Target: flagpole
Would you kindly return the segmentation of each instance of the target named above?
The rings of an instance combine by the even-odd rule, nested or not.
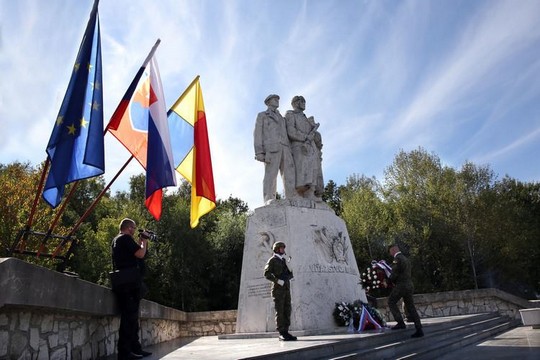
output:
[[[95,207],[96,206],[98,201],[99,201],[112,185],[123,171],[128,165],[134,157],[132,154],[131,156],[117,173],[111,180],[107,186],[100,192],[94,201],[91,205],[79,220],[69,234],[67,235],[68,237],[73,235],[80,225],[86,218]]]
[[[94,0],[94,4],[93,4],[91,12],[91,17],[92,15],[95,11],[97,11],[99,3],[99,0]]]
[[[31,211],[27,225],[26,225],[29,230],[33,222],[33,218],[35,214],[35,210],[36,210],[40,195],[44,185],[45,180],[45,176],[47,172],[50,165],[50,159],[48,156],[43,169],[40,180],[36,194]]]
[[[53,258],[55,257],[65,244],[78,229],[80,225],[88,216],[106,192],[112,185],[119,175],[124,170],[134,157],[132,154],[131,156],[113,178],[109,183],[100,193],[83,215],[80,218],[69,233],[62,242],[58,245],[53,254]],[[158,38],[141,66],[141,69],[145,68],[157,49],[160,44],[161,40]],[[106,125],[104,132],[104,137],[107,132],[109,125]],[[114,118],[114,113],[111,119]]]
[[[147,57],[143,63],[142,67],[146,67],[146,66],[154,54],[161,41],[159,38],[158,38],[155,43]]]
[[[141,66],[138,71],[128,88],[128,93],[131,88],[136,86],[139,81],[142,74],[148,63],[154,54],[161,41],[159,37]],[[124,113],[128,105],[123,103],[121,100],[120,102],[110,119],[109,122],[105,128],[105,134],[112,126],[114,129],[113,120],[117,120],[116,113]]]
[[[69,193],[63,202],[61,207],[57,213],[54,219],[46,233],[37,252],[36,257],[40,258],[39,257],[45,248],[45,244],[51,236],[52,232],[56,226],[68,203],[71,198],[75,192],[76,189],[79,182],[77,179],[73,184]]]
[[[42,194],[45,182],[45,178],[49,168],[53,171],[54,165],[51,165],[53,161],[52,156],[47,156],[46,162],[42,171],[41,178],[37,189],[32,207],[25,229],[20,232],[21,239],[17,239],[17,249],[22,252],[24,250],[26,241],[30,232],[34,217],[38,204],[39,198]],[[85,46],[85,38],[90,35],[91,26],[96,26],[97,22],[97,15],[99,0],[94,0],[89,20],[86,27],[85,33],[78,52],[77,59],[78,59]],[[64,206],[57,214],[57,216],[43,241],[37,254],[38,257],[43,248],[45,243],[63,211]],[[67,98],[73,78],[72,74],[72,80],[70,80],[70,85],[68,85],[68,92],[66,92],[66,97],[64,100],[72,101],[68,98]],[[95,18],[94,22],[90,21]],[[99,59],[99,65],[101,60]],[[64,106],[63,102],[62,106]]]
[[[50,165],[50,160],[48,156],[42,170],[41,176],[31,210],[27,223],[24,230],[19,234],[21,234],[21,238],[17,240],[15,245],[12,250],[18,250],[22,252],[24,250],[26,241],[28,237],[28,232],[30,231],[33,221],[34,216],[36,211],[40,195],[44,185],[45,179],[48,169]]]
[[[98,195],[96,198],[74,226],[67,236],[66,235],[65,240],[60,243],[55,250],[52,256],[54,259],[59,252],[65,244],[65,243],[78,229],[81,224],[88,216],[93,210],[97,204],[103,196],[109,189],[119,176],[124,170],[128,165],[134,157],[132,154],[131,156],[108,184]]]

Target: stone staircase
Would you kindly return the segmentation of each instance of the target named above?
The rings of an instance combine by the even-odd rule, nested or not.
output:
[[[411,340],[410,336],[414,331],[414,327],[410,323],[407,330],[386,330],[382,332],[370,331],[331,343],[254,357],[248,359],[265,359],[294,360],[331,359],[339,360],[350,359],[437,359],[451,352],[482,341],[519,326],[520,321],[494,313],[425,319],[424,326],[425,337]]]

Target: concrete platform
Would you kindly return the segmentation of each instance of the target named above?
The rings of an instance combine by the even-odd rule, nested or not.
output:
[[[153,353],[147,360],[162,359],[224,360],[239,359],[255,359],[259,357],[272,358],[268,355],[293,350],[300,351],[319,345],[331,346],[341,341],[349,341],[355,338],[362,339],[362,338],[381,335],[378,331],[368,331],[357,334],[350,334],[346,333],[338,334],[299,336],[298,341],[292,342],[281,342],[275,337],[271,338],[265,337],[245,336],[220,339],[216,336],[192,338],[183,338],[145,348]],[[449,353],[443,357],[437,356],[436,359],[477,359],[481,360],[494,359],[540,359],[540,329],[534,329],[530,326],[520,326],[478,344],[469,346]],[[433,318],[429,319],[422,319],[427,336],[430,324],[444,322],[447,318]],[[407,330],[401,330],[405,341],[416,341],[408,338],[414,332],[414,328],[410,325]],[[294,359],[294,353],[289,358]],[[392,326],[392,321],[387,325]]]
[[[527,360],[540,359],[540,329],[534,329],[530,326],[520,326],[481,343],[476,345],[472,345],[450,353],[443,357],[438,358],[443,360],[462,359],[460,360],[470,359],[481,360],[504,359]]]

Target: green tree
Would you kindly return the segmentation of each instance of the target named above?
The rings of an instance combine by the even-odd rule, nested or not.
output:
[[[493,184],[494,175],[488,166],[477,166],[470,162],[466,162],[457,176],[457,188],[456,193],[459,197],[457,207],[457,213],[454,219],[461,232],[468,256],[470,260],[471,272],[475,288],[478,289],[478,280],[477,267],[482,261],[479,251],[479,244],[486,237],[481,234],[482,225],[492,223],[485,215],[490,213],[491,197],[487,196]]]
[[[483,264],[481,278],[484,285],[489,286],[494,286],[523,297],[534,299],[540,291],[539,277],[540,249],[538,240],[540,236],[540,183],[523,183],[509,177],[506,177],[494,185],[492,195],[496,198],[492,200],[489,214],[495,221],[489,223],[489,227],[483,230],[490,236],[482,244],[482,251],[486,259]]]
[[[352,175],[347,180],[347,184],[341,189],[342,197],[342,217],[346,223],[350,238],[355,252],[355,256],[359,261],[367,266],[373,260],[383,259],[386,255],[385,248],[385,240],[388,229],[386,210],[381,197],[381,187],[375,178],[368,178],[364,176]]]
[[[324,188],[324,192],[322,196],[322,200],[328,204],[334,211],[336,215],[340,216],[342,212],[342,204],[340,192],[341,192],[341,187],[338,187],[336,183],[332,180],[329,180]]]
[[[395,158],[393,164],[386,169],[385,174],[384,198],[390,209],[391,226],[389,230],[389,235],[395,238],[405,253],[409,253],[411,257],[415,279],[415,285],[419,291],[432,291],[436,289],[458,288],[465,286],[463,249],[455,239],[455,228],[447,218],[453,216],[453,208],[447,202],[455,188],[455,171],[442,166],[438,157],[434,154],[429,154],[424,149],[420,148],[407,153],[402,150]]]
[[[51,209],[39,196],[30,228],[27,226],[31,215],[32,208],[41,176],[43,165],[35,168],[27,164],[16,162],[6,165],[0,165],[0,183],[2,187],[3,195],[0,199],[0,235],[1,247],[0,252],[1,256],[13,256],[23,258],[30,263],[36,263],[53,269],[57,261],[48,258],[24,255],[18,250],[23,250],[36,253],[39,249],[43,253],[47,253],[47,248],[41,246],[43,236],[33,235],[33,232],[46,233],[59,209]],[[59,233],[66,233],[67,229],[61,224],[55,229]]]
[[[215,258],[220,260],[213,262],[213,267],[210,273],[211,288],[210,305],[211,310],[237,309],[241,271],[242,269],[243,247],[248,211],[247,204],[238,198],[229,197],[226,201],[218,201],[217,208],[212,214],[214,217],[216,225],[214,229],[208,236],[211,240]]]

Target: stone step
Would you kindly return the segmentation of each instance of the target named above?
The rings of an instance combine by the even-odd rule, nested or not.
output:
[[[356,351],[345,354],[342,353],[330,358],[335,360],[356,359],[433,359],[459,348],[477,342],[505,331],[517,325],[507,318],[494,314],[488,314],[470,319],[462,319],[458,321],[452,321],[438,325],[425,326],[425,337],[418,339],[408,339],[409,334],[404,335],[402,330],[394,332],[402,333],[378,339],[389,341],[380,346],[373,342],[367,343]],[[397,335],[401,337],[397,341],[393,341]]]
[[[510,319],[506,317],[501,317],[499,321],[485,325],[489,325],[472,332],[473,329],[468,329],[468,334],[447,339],[443,342],[439,343],[440,347],[436,347],[428,351],[419,352],[415,359],[430,359],[442,357],[442,356],[465,347],[476,344],[510,330],[520,325],[519,321],[514,319]]]
[[[424,327],[425,337],[418,339],[414,339],[408,338],[413,331],[402,330],[392,332],[396,334],[385,336],[381,336],[375,341],[370,341],[366,342],[360,346],[354,351],[345,353],[339,353],[329,359],[337,359],[335,360],[368,358],[379,359],[397,359],[420,358],[424,355],[431,359],[436,358],[434,352],[445,353],[446,344],[452,344],[459,341],[464,338],[469,337],[473,334],[481,333],[486,329],[497,328],[508,320],[495,314],[484,314],[476,317],[459,319],[439,324],[427,325]]]
[[[497,316],[490,319],[472,322],[471,323],[455,327],[451,327],[432,332],[428,328],[425,336],[420,339],[408,339],[400,344],[392,348],[389,357],[387,351],[375,353],[376,358],[399,359],[432,359],[437,358],[453,350],[456,350],[464,346],[479,342],[487,338],[491,337],[515,327],[507,317]]]
[[[331,359],[335,360],[369,358],[377,359],[420,358],[435,358],[450,351],[472,344],[510,329],[518,325],[518,322],[495,314],[477,314],[473,315],[440,318],[432,318],[424,324],[425,337],[418,339],[411,339],[410,335],[414,332],[414,327],[409,325],[407,330],[401,330],[395,331],[387,329],[383,332],[371,331],[363,332],[335,342],[303,348],[251,357],[248,359],[269,359],[284,360],[295,359],[299,360],[310,359]],[[294,335],[303,335],[298,333]]]

